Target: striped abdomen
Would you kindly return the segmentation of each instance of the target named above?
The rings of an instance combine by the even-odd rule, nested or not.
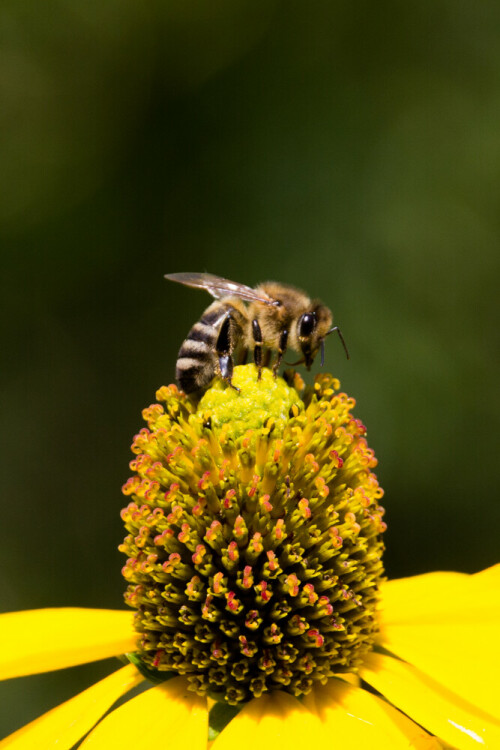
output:
[[[218,360],[216,346],[221,324],[231,307],[217,300],[206,310],[200,320],[191,329],[186,339],[179,350],[176,368],[176,378],[180,387],[187,395],[208,387],[218,371]]]

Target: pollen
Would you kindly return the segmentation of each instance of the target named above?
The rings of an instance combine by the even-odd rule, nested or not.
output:
[[[318,376],[313,387],[304,387],[302,379],[290,377],[291,387],[264,368],[261,381],[252,365],[236,368],[233,382],[240,392],[219,382],[207,391],[197,407],[173,385],[159,389],[156,403],[142,412],[147,425],[133,438],[132,476],[122,488],[131,501],[121,514],[128,534],[119,549],[128,557],[122,572],[128,585],[124,599],[134,610],[138,638],[135,659],[146,675],[165,680],[173,674],[185,675],[193,692],[237,705],[276,688],[300,696],[334,675],[356,671],[373,644],[377,629],[376,609],[379,585],[383,578],[382,554],[385,525],[380,500],[383,494],[373,470],[377,462],[366,440],[366,428],[352,413],[355,401],[340,391],[340,383],[329,375]]]

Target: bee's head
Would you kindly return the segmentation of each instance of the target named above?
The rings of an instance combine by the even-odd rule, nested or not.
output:
[[[304,313],[298,318],[297,325],[297,333],[299,344],[307,368],[309,370],[319,349],[323,347],[323,340],[328,333],[332,322],[332,315],[329,309],[325,306],[319,303],[313,304],[312,308]]]

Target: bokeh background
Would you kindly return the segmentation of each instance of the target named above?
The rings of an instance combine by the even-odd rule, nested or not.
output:
[[[331,306],[352,354],[347,363],[338,339],[328,340],[326,365],[353,397],[377,455],[387,511],[387,571],[394,577],[440,568],[473,571],[498,561],[500,517],[498,482],[500,414],[499,298],[500,264],[500,4],[493,0],[476,4],[454,0],[417,3],[273,0],[153,1],[3,0],[0,10],[0,199],[2,339],[1,396],[2,408],[1,605],[4,610],[66,605],[120,607],[122,603],[120,489],[128,475],[129,445],[158,386],[173,380],[177,348],[210,299],[205,294],[165,282],[164,272],[205,270],[251,285],[270,278],[301,286]],[[106,663],[11,682],[2,686],[1,736],[84,687],[110,668]]]

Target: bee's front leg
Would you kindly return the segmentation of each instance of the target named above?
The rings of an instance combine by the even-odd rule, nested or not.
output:
[[[261,378],[262,368],[262,350],[263,342],[261,329],[259,323],[257,319],[252,319],[252,332],[255,345],[253,355],[254,353],[254,362],[258,369],[258,380],[262,379]]]
[[[281,333],[278,348],[278,352],[276,361],[273,366],[273,374],[275,378],[276,378],[280,364],[285,353],[287,348],[288,336],[288,329],[283,329]]]
[[[216,343],[216,350],[218,358],[220,374],[223,379],[227,382],[230,387],[239,392],[238,388],[232,384],[233,368],[231,334],[231,324],[232,320],[231,313],[228,311],[222,322]]]

